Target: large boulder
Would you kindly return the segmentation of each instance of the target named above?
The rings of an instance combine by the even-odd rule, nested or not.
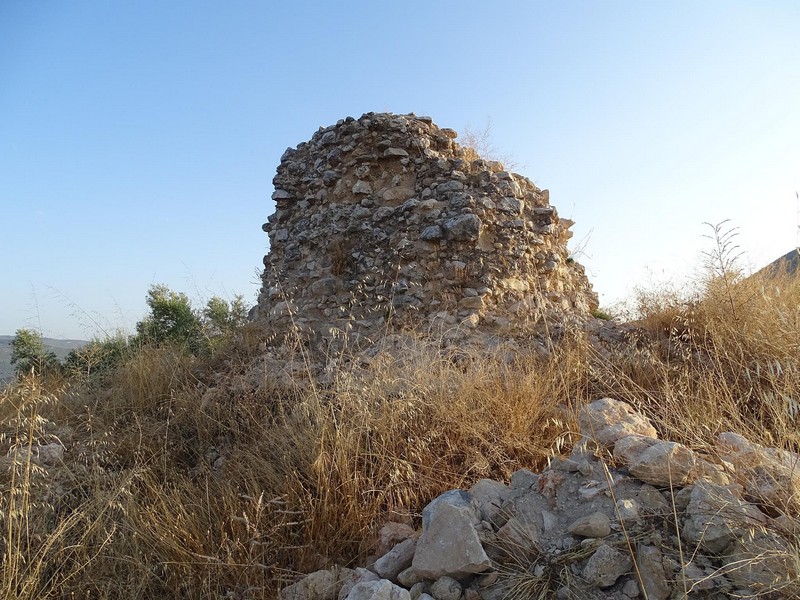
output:
[[[476,527],[480,517],[468,494],[459,491],[445,493],[427,506],[423,513],[423,531],[418,541],[412,564],[413,568],[420,576],[434,580],[446,575],[458,578],[485,571],[490,568],[491,563],[482,546]]]

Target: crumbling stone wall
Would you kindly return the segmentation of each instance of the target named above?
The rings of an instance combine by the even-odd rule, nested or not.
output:
[[[274,180],[276,209],[264,226],[270,240],[256,316],[280,333],[296,329],[327,337],[339,333],[372,336],[389,328],[414,327],[460,335],[477,328],[506,332],[563,314],[587,315],[598,303],[581,266],[569,258],[567,247],[572,221],[560,218],[547,193],[519,174],[507,172],[501,163],[479,159],[455,143],[456,131],[437,127],[427,116],[368,113],[357,119],[349,117],[315,133],[312,139],[284,152]]]

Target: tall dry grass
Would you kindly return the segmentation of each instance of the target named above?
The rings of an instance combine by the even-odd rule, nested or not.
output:
[[[689,300],[663,298],[642,306],[634,340],[599,350],[579,331],[558,342],[549,359],[522,348],[449,352],[434,341],[408,335],[406,347],[377,354],[367,366],[342,367],[328,386],[282,384],[256,369],[264,337],[250,325],[210,358],[191,358],[177,350],[146,348],[105,378],[49,385],[28,377],[0,392],[0,455],[5,456],[0,475],[0,566],[2,598],[275,598],[278,589],[303,572],[335,564],[351,564],[368,556],[376,529],[387,519],[417,522],[423,505],[444,490],[469,486],[480,477],[506,479],[518,468],[540,469],[552,454],[567,450],[576,439],[576,412],[583,403],[605,395],[630,401],[651,417],[663,436],[707,451],[720,431],[735,430],[760,443],[798,451],[797,402],[799,398],[800,279],[710,281],[703,295]],[[43,466],[19,449],[59,441],[67,448],[62,462]]]
[[[640,310],[642,332],[635,351],[602,366],[596,376],[601,392],[640,403],[657,423],[665,436],[697,447],[720,431],[733,430],[763,444],[798,449],[800,442],[797,433],[800,391],[800,277],[785,273],[769,277],[756,276],[748,278],[736,276],[726,281],[719,277],[708,281],[701,295],[691,298],[646,296]]]

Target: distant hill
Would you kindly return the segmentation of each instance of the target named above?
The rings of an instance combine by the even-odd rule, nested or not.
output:
[[[0,335],[0,384],[5,383],[13,377],[14,369],[11,363],[12,348],[11,343],[14,339],[14,335]],[[70,340],[47,338],[43,338],[43,342],[47,350],[54,352],[59,359],[63,360],[72,349],[79,348],[89,342],[82,340]]]
[[[798,268],[800,265],[800,254],[798,253],[798,249],[794,249],[789,252],[758,271],[757,274],[760,274],[769,276],[784,272],[791,274],[798,273]]]

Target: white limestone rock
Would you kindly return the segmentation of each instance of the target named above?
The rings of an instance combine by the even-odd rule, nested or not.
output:
[[[708,552],[717,554],[722,553],[734,540],[743,536],[750,528],[760,526],[766,522],[766,518],[759,510],[745,502],[733,492],[731,488],[707,482],[701,481],[693,485],[681,533],[685,540],[698,545]]]
[[[582,573],[585,580],[595,587],[606,588],[614,585],[618,578],[627,573],[631,570],[633,564],[630,556],[619,551],[606,544],[602,544],[589,559],[583,569]]]
[[[385,579],[376,581],[362,582],[355,585],[351,590],[345,600],[412,600],[408,591],[400,587]]]
[[[435,580],[445,575],[460,577],[483,572],[490,568],[491,563],[482,546],[476,527],[480,521],[470,496],[461,490],[443,494],[429,504],[423,511],[423,531],[418,541],[412,564],[415,571],[425,578]]]
[[[397,582],[397,578],[399,573],[411,566],[417,545],[417,541],[413,537],[405,540],[396,545],[387,553],[376,561],[374,567],[375,572],[382,578]]]
[[[320,570],[309,574],[297,582],[280,590],[280,600],[337,600],[340,591],[346,580],[354,573],[351,569],[342,568],[327,570]]]
[[[605,513],[597,511],[580,518],[571,523],[568,528],[569,533],[589,538],[602,538],[608,536],[611,532],[611,525],[610,518]]]
[[[592,440],[602,447],[611,447],[619,440],[631,434],[636,434],[652,438],[657,438],[657,432],[648,419],[639,413],[628,404],[624,402],[609,398],[602,398],[587,405],[582,408],[579,415],[580,432],[584,437]]]

